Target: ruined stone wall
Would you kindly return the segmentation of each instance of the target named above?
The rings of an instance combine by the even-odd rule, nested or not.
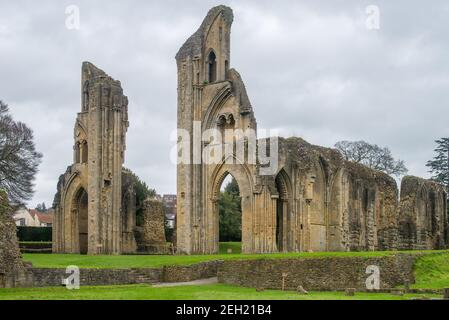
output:
[[[394,250],[400,248],[433,249],[447,244],[447,217],[441,214],[446,208],[443,192],[432,187],[432,191],[418,191],[418,184],[403,183],[404,197],[411,200],[402,201],[399,211],[398,189],[396,181],[387,174],[345,160],[337,150],[313,145],[300,138],[279,138],[278,166],[272,172],[266,173],[267,166],[259,162],[252,164],[235,152],[223,156],[219,149],[231,143],[225,137],[224,141],[187,141],[181,148],[189,148],[189,159],[180,159],[177,169],[177,196],[178,204],[177,227],[177,253],[196,254],[217,253],[219,236],[218,197],[220,186],[228,174],[232,175],[238,183],[242,200],[242,253],[296,252],[301,251],[353,251]],[[238,72],[229,68],[230,54],[230,36],[233,19],[232,9],[224,6],[218,6],[211,9],[198,30],[183,45],[176,56],[178,72],[178,128],[187,130],[192,138],[214,129],[219,132],[231,129],[237,130],[258,129],[254,113],[244,84]],[[261,141],[267,146],[277,139],[260,139],[257,151],[261,156]],[[207,164],[203,163],[213,158],[212,153],[222,156]],[[418,198],[414,193],[422,194]]]
[[[175,265],[171,266],[164,266],[163,270],[162,281],[165,282],[181,282],[192,281],[200,279],[205,279],[212,278],[217,276],[218,269],[221,265],[223,261],[209,261],[200,263],[186,266],[179,266]]]
[[[153,253],[168,253],[168,246],[165,235],[165,211],[163,202],[157,199],[147,199],[144,203],[142,212],[143,216],[142,228],[141,243],[139,243],[139,251]]]
[[[26,269],[22,261],[16,234],[16,226],[12,216],[12,209],[9,205],[6,193],[2,190],[0,190],[0,287],[17,287],[26,285],[29,281]]]
[[[77,116],[74,129],[73,164],[69,166],[66,172],[60,177],[54,202],[55,215],[53,227],[53,253],[114,254],[135,252],[136,248],[133,231],[135,223],[135,195],[131,185],[123,179],[123,167],[126,144],[126,134],[128,126],[128,98],[124,95],[120,81],[114,80],[102,70],[87,61],[82,64],[82,96],[81,111]]]
[[[378,266],[380,271],[380,288],[385,289],[403,285],[407,280],[410,284],[414,282],[413,267],[416,257],[412,255],[399,255],[395,256],[375,257],[368,258],[362,257],[337,257],[293,259],[269,259],[247,260],[224,260],[218,269],[218,278],[220,283],[249,287],[269,289],[282,289],[283,275],[285,276],[285,290],[295,290],[300,286],[307,290],[324,291],[344,290],[348,288],[354,288],[361,291],[366,291],[366,280],[369,275],[366,271],[368,266]]]
[[[271,199],[263,185],[255,186],[256,166],[237,156],[219,159],[204,163],[216,153],[212,149],[216,143],[199,143],[190,141],[187,148],[194,147],[191,151],[183,154],[189,154],[189,159],[183,159],[177,168],[177,249],[179,253],[191,254],[196,253],[205,254],[218,253],[219,228],[218,223],[218,197],[220,186],[227,174],[231,174],[238,182],[242,195],[242,252],[276,252],[274,235],[275,201]],[[210,10],[199,28],[182,46],[176,56],[178,71],[178,128],[186,130],[194,138],[211,129],[223,132],[228,129],[239,129],[256,128],[256,122],[246,90],[240,75],[236,70],[230,68],[230,37],[233,14],[232,10],[225,6],[217,6]],[[266,211],[259,215],[255,212]],[[252,219],[257,216],[257,220]]]
[[[84,268],[80,268],[80,286],[86,286],[117,285],[140,284],[151,284],[163,282],[184,282],[216,277],[218,268],[221,264],[221,261],[209,261],[185,266],[166,266],[159,268],[102,269]],[[67,279],[68,275],[65,268],[29,268],[30,276],[26,286],[35,287],[40,287],[61,286],[63,279]]]
[[[163,273],[161,269],[153,268],[143,268],[135,269],[131,268],[127,269],[102,269],[82,268],[80,271],[80,286],[96,286],[117,285],[121,285],[149,283],[153,283],[160,282]],[[32,268],[30,271],[32,275],[32,286],[35,287],[61,286],[63,279],[65,279],[69,276],[64,268]]]
[[[448,244],[446,193],[443,186],[427,180],[411,177],[404,177],[401,188],[401,200],[399,204],[399,194],[396,181],[389,175],[362,165],[344,160],[337,150],[312,145],[300,138],[293,137],[288,139],[280,138],[279,146],[280,158],[279,164],[280,170],[275,179],[289,181],[286,188],[278,187],[271,194],[280,194],[286,190],[289,204],[286,208],[293,216],[293,223],[286,222],[284,232],[290,236],[283,236],[284,243],[277,246],[285,251],[361,251],[411,249],[433,249],[444,248]]]
[[[288,241],[287,248],[297,248],[289,251],[365,251],[395,249],[397,240],[397,220],[398,192],[395,180],[386,174],[379,171],[370,169],[365,166],[344,160],[338,150],[312,145],[300,138],[292,137],[285,139],[280,137],[280,171],[276,179],[281,175],[285,175],[284,180],[289,181],[291,186],[286,188],[289,193],[288,197],[290,204],[288,210],[293,213],[295,222],[285,231],[295,236],[287,237]]]
[[[399,237],[398,241],[400,249],[439,249],[446,248],[449,243],[447,237],[448,224],[447,209],[447,195],[443,186],[437,183],[417,177],[408,176],[403,178],[401,188],[401,195],[399,213]]]
[[[137,248],[136,240],[134,234],[134,229],[136,225],[136,192],[133,178],[131,173],[126,170],[122,170],[122,209],[121,213],[122,229],[122,253],[132,253],[136,252]]]
[[[370,169],[362,165],[345,161],[345,170],[349,184],[349,193],[348,210],[349,220],[348,229],[350,240],[349,247],[351,251],[367,251],[394,249],[396,241],[395,237],[397,225],[398,192],[396,183],[393,178],[382,172]]]

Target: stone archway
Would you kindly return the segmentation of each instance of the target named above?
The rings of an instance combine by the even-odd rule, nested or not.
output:
[[[241,231],[242,243],[242,253],[248,253],[252,252],[252,214],[253,208],[252,193],[253,187],[251,181],[251,177],[248,170],[244,164],[226,164],[224,163],[216,167],[210,180],[211,182],[211,194],[209,204],[208,221],[212,221],[211,225],[211,233],[212,237],[208,237],[214,242],[210,244],[213,249],[211,253],[217,253],[219,249],[219,201],[220,189],[227,176],[230,175],[235,178],[239,187],[241,202],[241,211],[242,227]]]
[[[291,210],[291,197],[289,196],[291,193],[291,183],[289,178],[287,174],[284,169],[281,169],[277,175],[275,179],[275,183],[279,196],[277,200],[276,207],[276,242],[277,248],[279,252],[286,252],[290,250],[292,245],[291,241],[291,237],[289,235],[291,232],[291,217],[289,213]]]
[[[72,211],[76,218],[77,228],[76,226],[79,252],[81,254],[88,254],[88,193],[81,186],[75,194],[72,205]]]
[[[241,242],[242,232],[242,216],[240,190],[237,180],[229,173],[223,180],[221,185],[217,203],[219,208],[219,238],[220,244],[224,242]]]

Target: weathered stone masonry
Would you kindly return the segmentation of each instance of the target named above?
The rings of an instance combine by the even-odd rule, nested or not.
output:
[[[449,244],[449,239],[447,223],[447,211],[446,192],[443,186],[434,182],[415,177],[405,177],[402,182],[401,189],[401,199],[399,211],[399,241],[401,249],[418,249],[443,248]]]
[[[112,78],[89,62],[84,62],[82,68],[82,106],[75,123],[74,140],[73,163],[59,179],[58,190],[54,200],[55,216],[53,227],[53,252],[60,253],[117,254],[136,251],[136,246],[133,233],[135,223],[135,196],[132,183],[123,171],[124,154],[126,146],[125,139],[128,123],[128,99],[123,93],[120,82]]]
[[[361,291],[366,291],[366,279],[370,275],[366,273],[368,266],[378,266],[380,273],[380,289],[389,289],[402,285],[406,282],[415,283],[413,268],[417,256],[401,254],[391,256],[366,258],[362,257],[337,257],[293,259],[272,259],[224,261],[218,270],[218,278],[220,283],[250,287],[269,289],[282,289],[283,275],[285,275],[284,281],[285,289],[290,290],[295,290],[300,286],[309,290],[323,291],[344,290],[348,288],[354,288]]]
[[[408,177],[404,179],[400,204],[398,200],[398,188],[394,179],[386,174],[344,160],[337,150],[314,146],[299,138],[289,138],[279,140],[279,167],[273,175],[261,175],[261,166],[249,162],[236,153],[214,164],[196,164],[194,154],[207,154],[208,143],[204,142],[198,145],[190,141],[190,163],[179,163],[177,169],[177,194],[178,204],[177,227],[177,252],[191,254],[218,253],[218,197],[221,184],[227,175],[231,174],[238,182],[242,200],[242,250],[246,253],[290,252],[307,251],[338,251],[408,249],[438,249],[448,245],[448,226],[446,208],[446,192],[443,188],[416,178]],[[233,14],[231,8],[219,6],[211,9],[198,30],[187,40],[176,55],[178,74],[178,128],[186,130],[192,136],[216,129],[222,132],[227,129],[242,130],[257,128],[254,112],[242,80],[238,72],[230,68],[230,37]],[[232,142],[225,141],[223,148]],[[243,142],[244,137],[237,142]]]
[[[415,262],[422,254],[400,254],[375,257],[324,257],[318,258],[250,259],[200,262],[192,265],[180,265],[166,266],[159,268],[100,269],[80,269],[80,282],[81,286],[90,285],[115,285],[169,282],[183,282],[217,277],[220,283],[250,287],[269,289],[281,289],[284,283],[286,290],[296,290],[300,285],[308,290],[325,291],[344,290],[348,288],[354,288],[359,291],[366,291],[367,268],[371,266],[379,267],[380,290],[385,290],[397,287],[407,283],[412,284],[416,281],[413,271]],[[30,280],[27,285],[36,287],[59,286],[68,275],[63,268],[30,268],[28,271]]]
[[[145,284],[152,284],[162,282],[183,282],[216,277],[218,268],[221,262],[217,261],[210,261],[186,266],[166,266],[159,268],[142,268],[110,269],[86,268],[80,269],[80,286],[88,285],[92,286],[99,285],[108,285]],[[34,287],[39,287],[60,286],[68,276],[65,268],[30,268],[28,271],[30,280],[27,284]]]
[[[165,209],[163,203],[158,199],[154,198],[145,200],[143,206],[142,210],[143,222],[142,227],[138,228],[138,235],[136,239],[138,243],[138,251],[142,252],[158,254],[169,254],[170,252],[169,248],[167,245],[165,234]]]
[[[12,217],[12,209],[9,204],[6,193],[2,190],[0,190],[0,288],[5,287],[16,287],[29,285],[31,280],[30,279],[25,266],[22,261],[16,234],[16,226],[13,218]]]

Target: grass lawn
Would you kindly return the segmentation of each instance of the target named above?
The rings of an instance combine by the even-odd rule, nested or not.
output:
[[[232,253],[235,254],[241,254],[241,242],[222,242],[220,243],[219,244],[219,253],[222,254],[228,254],[228,249],[232,250]]]
[[[227,254],[225,253],[213,255],[125,255],[117,256],[105,255],[91,256],[75,254],[23,254],[23,260],[32,262],[34,267],[43,268],[65,268],[69,265],[75,265],[81,268],[142,268],[161,267],[165,265],[188,265],[206,261],[217,260],[242,259],[252,259],[269,258],[273,259],[280,258],[308,258],[331,257],[363,257],[367,258],[372,257],[384,256],[399,253],[392,251],[385,251],[381,252],[330,252],[300,253],[251,254]],[[237,242],[220,246],[221,250],[226,252],[226,247],[235,248],[239,246]],[[449,254],[449,251],[426,251],[432,253],[444,252]],[[409,253],[427,252],[425,251],[405,251]]]
[[[411,287],[415,288],[438,289],[445,288],[449,288],[449,252],[444,254],[426,255],[420,258],[415,264],[414,269],[416,279],[416,283]]]
[[[381,256],[391,254],[386,252],[350,253],[293,253],[271,254],[253,254],[249,255],[243,254],[227,254],[205,255],[127,255],[116,256],[106,255],[91,256],[75,254],[23,254],[23,260],[32,262],[34,267],[64,268],[70,265],[75,265],[81,268],[125,268],[160,267],[166,265],[188,265],[206,261],[217,260],[242,259],[279,258],[297,258],[299,257],[310,258],[336,256],[360,256],[364,257]]]
[[[78,290],[68,290],[62,287],[40,288],[0,289],[0,300],[93,300],[97,300],[101,299],[106,300],[406,300],[418,297],[422,297],[425,295],[410,294],[399,296],[389,294],[371,293],[358,293],[353,297],[346,296],[341,292],[312,292],[307,295],[300,295],[292,291],[269,290],[257,293],[255,289],[219,284],[211,285],[167,287],[160,287],[156,288],[146,285],[112,286],[82,287]],[[427,295],[427,297],[442,297],[437,295]]]

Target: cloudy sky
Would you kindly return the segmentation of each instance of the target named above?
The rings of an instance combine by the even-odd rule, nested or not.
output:
[[[160,193],[176,193],[176,171],[169,159],[172,146],[169,135],[176,127],[176,66],[174,56],[181,45],[198,27],[210,7],[225,3],[233,8],[235,17],[232,33],[231,65],[240,72],[245,82],[256,113],[259,128],[278,129],[285,136],[298,135],[315,144],[331,146],[337,141],[362,139],[390,148],[395,156],[406,161],[410,174],[428,176],[425,162],[432,157],[433,140],[448,135],[447,126],[449,95],[449,4],[446,0],[418,1],[330,1],[305,0],[301,1],[170,1],[12,1],[0,0],[0,99],[9,104],[15,118],[25,122],[34,129],[38,149],[45,155],[36,180],[36,194],[29,206],[45,201],[48,206],[52,203],[58,177],[71,164],[74,120],[80,109],[80,70],[82,61],[90,61],[121,81],[129,100],[130,126],[127,137],[126,165]],[[66,8],[71,4],[79,7],[81,28],[73,30],[66,27]],[[376,4],[380,11],[380,29],[368,29],[366,7]]]

